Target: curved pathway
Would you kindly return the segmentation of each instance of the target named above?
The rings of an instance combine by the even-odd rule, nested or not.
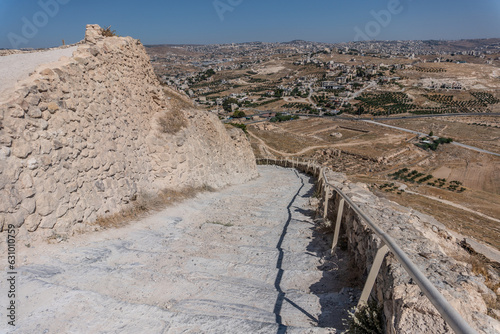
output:
[[[58,244],[36,243],[27,248],[19,242],[18,326],[9,332],[4,320],[0,324],[0,332],[17,333],[264,333],[335,333],[335,329],[318,326],[340,327],[358,292],[351,289],[343,289],[339,282],[344,274],[336,269],[349,261],[328,257],[329,245],[324,235],[316,233],[311,216],[312,210],[308,203],[313,192],[312,179],[293,170],[269,166],[259,166],[260,177],[244,185],[233,186],[219,192],[206,193],[122,228],[75,236]],[[0,291],[6,290],[2,279]]]

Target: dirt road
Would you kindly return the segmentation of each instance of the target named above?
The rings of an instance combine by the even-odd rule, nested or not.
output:
[[[317,326],[340,327],[347,310],[357,299],[358,290],[343,287],[339,282],[346,276],[339,268],[347,268],[347,258],[328,258],[328,240],[314,229],[309,202],[314,190],[311,179],[292,170],[269,166],[260,166],[260,177],[246,184],[230,187],[217,193],[206,193],[122,228],[75,236],[64,242],[53,244],[40,242],[29,245],[18,243],[17,327],[8,327],[5,320],[6,293],[0,295],[0,333],[267,333],[334,333],[334,329]],[[6,281],[1,280],[0,291],[6,291]],[[3,253],[0,262],[7,263]]]
[[[468,145],[459,142],[455,142],[455,141],[450,144],[454,145],[471,150],[495,156],[500,156],[500,154],[498,153],[489,151],[479,148]],[[428,135],[420,132],[402,128],[386,124],[373,121],[365,120],[365,122],[374,124],[394,129],[398,130],[403,131],[421,136],[426,136]]]

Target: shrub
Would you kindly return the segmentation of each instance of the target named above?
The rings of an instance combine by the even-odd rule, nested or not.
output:
[[[344,324],[348,327],[345,333],[358,334],[380,334],[384,333],[383,329],[382,308],[378,306],[376,300],[370,300],[367,305],[363,306],[356,310],[356,309],[349,311],[349,315],[348,318]]]
[[[246,117],[246,116],[245,112],[238,110],[236,111],[235,111],[232,117],[235,118],[241,118]]]
[[[111,37],[118,36],[115,30],[111,30],[111,26],[106,27],[108,28],[101,28],[102,36],[107,37]]]
[[[160,117],[159,116],[158,122],[159,128],[162,133],[170,134],[172,135],[177,133],[183,128],[187,127],[187,122],[182,112],[175,110],[169,111]]]
[[[244,124],[234,123],[227,123],[233,126],[241,129],[246,133],[248,133],[247,128],[248,127]]]
[[[271,118],[270,121],[271,122],[282,122],[299,119],[299,116],[295,115],[282,115],[281,113],[277,113],[276,116]]]

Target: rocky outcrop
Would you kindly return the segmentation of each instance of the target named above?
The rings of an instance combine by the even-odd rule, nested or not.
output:
[[[98,217],[115,213],[126,207],[142,193],[151,193],[166,188],[200,187],[205,185],[216,188],[249,180],[257,175],[253,153],[243,131],[234,128],[226,129],[216,116],[193,109],[175,110],[156,78],[142,43],[129,37],[113,37],[101,38],[96,32],[99,26],[89,26],[85,43],[81,44],[71,58],[64,58],[55,63],[39,67],[29,78],[20,84],[14,94],[2,97],[5,103],[0,104],[0,231],[11,223],[25,232],[54,229],[69,231],[78,223],[95,221]]]

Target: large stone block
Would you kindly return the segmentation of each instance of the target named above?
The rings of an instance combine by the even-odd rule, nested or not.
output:
[[[0,136],[0,145],[6,146],[7,147],[11,147],[12,143],[12,139],[9,135],[5,133],[1,133]]]
[[[10,203],[10,199],[8,191],[4,190],[0,190],[0,213],[5,213],[10,209],[12,208],[12,204]]]
[[[31,170],[34,170],[38,168],[39,166],[39,164],[36,158],[29,158],[27,162],[27,168]]]
[[[54,228],[54,227],[57,222],[57,217],[54,215],[56,214],[53,214],[49,215],[44,217],[43,216],[39,225],[39,228],[46,229],[50,229]]]
[[[0,213],[0,230],[7,230],[11,224],[14,225],[15,225],[15,217],[11,214]]]
[[[26,158],[32,153],[33,149],[30,143],[26,141],[22,140],[15,140],[12,146],[12,154],[17,157],[21,159],[25,159]]]
[[[60,108],[58,103],[54,102],[49,102],[51,103],[48,103],[47,107],[48,111],[52,114],[59,110]]]
[[[42,117],[42,110],[41,112],[40,108],[30,108],[27,113],[29,117],[37,119]]]
[[[8,147],[0,147],[0,160],[6,160],[9,156],[10,158],[11,153],[11,149]]]
[[[26,218],[29,214],[24,208],[19,208],[16,212],[12,214],[12,221],[11,223],[17,228],[21,227],[24,223]]]
[[[9,109],[9,111],[8,111],[11,117],[16,118],[23,118],[25,115],[25,111],[19,106],[17,105]]]
[[[35,214],[29,215],[25,220],[24,226],[28,231],[32,232],[36,231],[41,222],[42,218],[41,216],[36,213]]]
[[[57,209],[55,214],[57,218],[63,217],[68,211],[69,209],[69,204],[67,203],[61,203]]]
[[[16,207],[18,205],[22,202],[23,198],[19,192],[19,190],[16,184],[8,184],[10,185],[6,185],[5,190],[9,198],[8,197],[8,202],[12,208]]]
[[[25,209],[28,213],[28,214],[32,214],[35,212],[36,208],[36,202],[34,198],[26,198],[22,201],[21,206],[21,208]]]
[[[37,213],[44,217],[49,215],[55,211],[58,205],[58,203],[56,199],[50,194],[45,193],[41,193],[36,195],[36,201]]]
[[[66,192],[69,193],[73,193],[77,191],[78,187],[78,186],[77,182],[71,182],[66,185]]]
[[[50,154],[52,150],[52,143],[48,140],[44,139],[40,139],[39,144],[40,142],[40,153],[43,154]]]

